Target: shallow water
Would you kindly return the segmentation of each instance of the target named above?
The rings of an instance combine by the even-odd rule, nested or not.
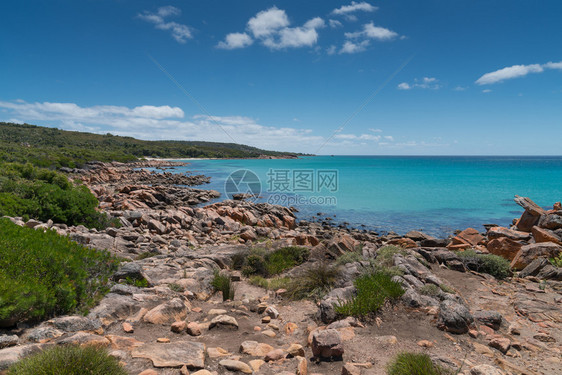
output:
[[[191,172],[204,174],[212,177],[211,183],[202,187],[216,190],[223,194],[222,199],[237,189],[243,192],[261,187],[260,201],[296,206],[299,210],[298,217],[304,220],[320,212],[333,217],[336,222],[348,222],[351,226],[402,233],[415,229],[441,236],[448,235],[454,230],[471,226],[482,230],[481,224],[494,223],[506,226],[523,211],[513,200],[514,195],[528,196],[543,207],[551,207],[553,203],[562,199],[562,157],[448,157],[336,156],[320,156],[297,159],[268,160],[254,159],[230,160],[190,160],[190,165],[169,170],[176,173]],[[251,174],[238,174],[225,191],[225,183],[231,173],[238,170],[248,170],[256,174],[260,181],[248,180]],[[335,174],[338,184],[331,184]],[[312,204],[322,200],[325,204]],[[319,179],[323,175],[323,185]]]

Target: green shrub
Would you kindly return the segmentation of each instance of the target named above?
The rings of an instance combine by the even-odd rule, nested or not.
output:
[[[95,303],[107,290],[106,285],[109,277],[117,269],[118,261],[107,252],[87,248],[77,244],[66,237],[59,236],[55,231],[41,231],[15,225],[9,219],[0,219],[0,322],[14,322],[43,319],[54,315],[68,313],[72,311],[84,311]]]
[[[550,259],[550,263],[554,266],[557,267],[562,268],[562,254],[561,252],[558,256]]]
[[[33,218],[44,222],[51,220],[56,223],[64,223],[70,225],[84,225],[90,228],[104,229],[109,226],[118,226],[118,220],[111,218],[107,215],[96,211],[98,201],[85,185],[75,185],[68,180],[66,176],[50,170],[34,167],[30,164],[0,163],[0,216],[20,216]]]
[[[335,305],[335,310],[338,315],[349,316],[363,317],[379,310],[387,300],[399,298],[404,292],[403,288],[396,282],[391,280],[391,276],[382,272],[375,272],[377,273],[366,274],[359,277],[353,282],[356,288],[356,293],[349,301],[341,302]]]
[[[13,375],[81,375],[85,374],[92,375],[128,375],[119,363],[119,360],[108,355],[107,350],[92,346],[56,346],[30,356],[21,360],[10,368],[8,374]]]
[[[387,366],[387,375],[443,375],[450,374],[450,372],[440,366],[433,363],[431,359],[427,354],[404,352],[397,355]]]
[[[130,277],[126,277],[126,278],[124,281],[125,284],[134,286],[140,288],[145,288],[149,285],[147,280],[143,278],[144,279],[132,278]]]
[[[351,252],[347,252],[336,259],[336,265],[342,265],[350,263],[358,262],[366,260],[365,259],[360,251],[353,251]]]
[[[310,298],[314,300],[319,300],[328,292],[333,288],[340,274],[338,268],[325,263],[321,262],[304,271],[303,274],[293,279],[287,287],[289,298],[298,299]]]
[[[222,294],[223,301],[229,300],[233,300],[235,292],[234,287],[231,280],[230,275],[222,275],[219,271],[215,271],[213,279],[211,284],[215,291],[220,291]]]
[[[499,279],[505,279],[511,275],[510,262],[504,258],[493,254],[479,254],[472,250],[455,252],[467,268],[482,273],[487,273]]]
[[[186,289],[180,285],[176,283],[172,283],[168,284],[169,289],[176,292],[182,292]]]
[[[270,290],[287,289],[292,281],[291,277],[279,277],[268,279],[261,277],[263,276],[255,275],[256,276],[251,276],[249,282],[253,285],[261,287],[265,289]]]
[[[233,257],[233,269],[241,269],[244,276],[249,277],[253,275],[259,275],[263,277],[269,277],[279,274],[288,269],[292,268],[305,262],[309,256],[309,250],[306,248],[290,246],[291,247],[285,247],[269,252],[262,248],[254,248],[249,251],[243,251]]]
[[[400,254],[405,256],[408,254],[406,250],[398,246],[390,245],[386,245],[377,250],[376,255],[376,263],[381,266],[386,267],[390,267],[394,265],[392,259],[395,254]]]
[[[442,291],[441,292],[441,288],[436,285],[432,284],[427,284],[425,285],[419,289],[420,294],[435,297],[440,295]]]

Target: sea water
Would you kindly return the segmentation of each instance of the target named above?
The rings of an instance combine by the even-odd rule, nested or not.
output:
[[[232,173],[238,171],[238,176],[256,176],[258,184],[238,179],[240,192],[255,192],[256,185],[260,187],[258,202],[276,203],[297,207],[299,219],[310,219],[320,213],[322,217],[331,216],[335,223],[349,223],[351,227],[365,228],[383,232],[394,231],[401,234],[413,229],[439,236],[446,236],[455,230],[470,227],[482,229],[482,225],[492,223],[507,227],[523,210],[513,201],[514,195],[527,196],[545,208],[551,207],[554,202],[562,200],[562,157],[452,156],[315,156],[296,159],[261,159],[189,160],[190,165],[169,170],[175,173],[186,173],[203,174],[211,177],[211,183],[200,188],[219,190],[222,199],[227,199],[232,192],[232,186],[227,184]]]

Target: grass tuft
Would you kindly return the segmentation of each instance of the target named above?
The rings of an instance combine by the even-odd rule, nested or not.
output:
[[[308,298],[315,300],[319,300],[334,287],[340,274],[338,268],[323,262],[320,262],[304,271],[301,275],[293,279],[287,286],[288,294],[289,298],[298,300]]]
[[[264,277],[270,277],[281,273],[303,263],[308,260],[310,252],[307,248],[292,246],[285,247],[269,252],[260,247],[254,248],[249,251],[244,251],[233,256],[233,269],[242,269],[242,274],[247,277],[254,275],[258,275]]]
[[[397,355],[387,366],[387,375],[443,375],[450,374],[451,372],[433,363],[431,359],[427,354],[404,352]]]
[[[230,275],[226,275],[222,274],[218,271],[215,271],[213,280],[212,280],[211,284],[215,291],[220,291],[222,294],[223,301],[230,300],[234,300],[235,291]]]
[[[400,284],[391,280],[392,276],[387,273],[381,272],[374,272],[376,273],[366,274],[359,277],[353,282],[356,288],[356,295],[350,300],[335,305],[335,310],[337,314],[344,316],[364,317],[368,315],[376,312],[384,305],[387,300],[397,299],[405,293]]]
[[[462,251],[456,252],[457,255],[467,268],[482,273],[487,273],[499,279],[504,279],[511,276],[510,262],[504,258],[493,254],[480,254],[473,250]]]
[[[554,266],[557,267],[562,268],[562,254],[561,252],[558,256],[550,259],[550,263]]]
[[[57,346],[23,359],[9,369],[8,375],[81,375],[85,374],[92,375],[127,375],[127,373],[119,363],[118,359],[108,355],[107,350],[98,347],[88,346],[83,347],[77,346]]]

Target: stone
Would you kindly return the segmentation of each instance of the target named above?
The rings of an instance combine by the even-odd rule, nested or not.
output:
[[[276,333],[274,331],[270,330],[263,330],[265,331],[260,332],[264,335],[271,338],[276,337]]]
[[[129,322],[125,322],[122,324],[122,328],[125,333],[133,333],[134,331],[134,327]]]
[[[532,227],[539,223],[539,219],[540,221],[540,216],[537,216],[533,215],[527,211],[524,211],[520,218],[516,221],[515,226],[517,230],[527,232],[531,232]]]
[[[171,324],[171,331],[176,333],[180,333],[186,330],[187,328],[187,323],[184,321],[177,321]]]
[[[3,334],[1,335],[0,336],[0,349],[17,345],[19,338],[17,335],[9,335]]]
[[[351,363],[346,363],[342,368],[341,374],[344,375],[361,375],[361,369],[357,367]]]
[[[153,284],[151,282],[144,272],[141,265],[139,263],[131,262],[123,262],[120,266],[117,272],[113,273],[112,279],[116,282],[120,280],[136,280],[141,281],[146,280],[149,286]]]
[[[150,230],[154,230],[157,234],[161,235],[166,233],[167,232],[166,227],[165,225],[158,221],[153,219],[150,219],[147,225]]]
[[[205,345],[201,343],[186,341],[177,341],[166,345],[154,344],[146,344],[132,351],[132,358],[145,358],[151,360],[154,367],[160,368],[165,367],[173,367],[178,368],[184,365],[191,369],[199,369],[204,367],[205,359]]]
[[[459,334],[467,333],[470,325],[475,321],[469,310],[465,306],[450,300],[444,300],[440,305],[438,328],[452,333]]]
[[[511,263],[511,267],[517,270],[521,270],[531,263],[535,259],[539,257],[543,257],[552,258],[558,256],[559,253],[562,252],[562,246],[551,242],[545,242],[543,243],[537,243],[526,245],[522,247],[514,258]]]
[[[483,364],[472,367],[470,371],[470,375],[504,375],[506,374],[502,371],[493,366],[484,364]]]
[[[305,357],[305,352],[303,346],[299,344],[295,343],[294,343],[289,346],[286,351],[287,351],[289,357]]]
[[[550,214],[546,214],[542,216],[541,217],[538,224],[541,228],[545,228],[547,229],[554,230],[562,228],[562,211],[557,211],[556,213]]]
[[[494,239],[490,240],[487,244],[487,250],[492,254],[500,256],[511,261],[516,255],[522,247],[521,243],[506,237],[501,237]]]
[[[392,335],[385,335],[381,336],[373,337],[373,341],[378,344],[386,347],[395,345],[399,342],[398,341],[396,337]]]
[[[297,361],[297,366],[296,375],[308,375],[308,368],[307,359],[304,357],[299,357],[296,357]]]
[[[207,314],[208,315],[223,315],[227,313],[227,311],[223,309],[210,309]]]
[[[39,344],[30,344],[28,345],[23,345],[12,347],[7,348],[0,350],[0,373],[5,373],[2,371],[7,369],[17,362],[22,358],[35,353],[41,350],[42,346]]]
[[[536,226],[533,226],[532,230],[531,231],[536,243],[551,242],[555,243],[559,245],[562,245],[562,240],[554,231]]]
[[[158,375],[158,374],[155,370],[151,369],[146,369],[148,370],[145,370],[139,373],[138,375]]]
[[[259,343],[256,341],[245,341],[241,343],[240,348],[240,353],[247,354],[252,356],[261,357],[275,349],[271,346],[264,343]]]
[[[182,320],[186,318],[188,310],[188,308],[184,301],[179,298],[176,298],[157,306],[148,312],[144,315],[143,320],[148,323],[157,324],[167,324]]]
[[[455,236],[452,241],[448,246],[450,248],[455,245],[461,245],[471,247],[475,247],[485,239],[476,229],[472,228],[467,228]]]
[[[286,334],[288,335],[292,335],[298,328],[297,324],[290,322],[286,324],[284,328]]]
[[[272,306],[268,306],[265,311],[265,315],[266,313],[269,317],[273,319],[277,319],[279,317],[279,313],[276,308]]]
[[[519,231],[497,226],[498,227],[493,227],[488,230],[487,235],[488,239],[493,239],[505,237],[515,241],[525,241],[530,240],[531,236],[528,232]]]
[[[201,334],[201,330],[199,324],[195,322],[191,322],[187,324],[186,331],[190,336],[200,336]]]
[[[514,199],[516,203],[522,207],[528,212],[534,216],[539,216],[544,215],[545,211],[528,197],[521,197],[517,195],[516,194]]]
[[[499,330],[501,325],[502,320],[502,316],[499,312],[495,311],[475,311],[473,317],[478,321],[495,330]]]
[[[219,315],[212,319],[209,326],[209,330],[210,330],[214,328],[220,328],[233,329],[237,330],[239,326],[235,318],[231,316],[227,315]]]
[[[108,335],[104,337],[110,341],[111,349],[120,350],[131,350],[137,347],[144,345],[144,343],[131,337],[127,337],[115,335]]]
[[[260,359],[256,359],[254,360],[250,360],[248,363],[249,365],[252,369],[255,372],[259,371],[262,365],[265,364],[265,361]]]
[[[414,248],[418,246],[416,242],[413,240],[409,238],[398,238],[390,240],[387,244],[392,245],[399,246],[403,248]]]
[[[213,348],[207,348],[207,354],[211,359],[218,358],[228,356],[229,356],[233,353],[231,353],[224,349],[219,347],[215,347]]]
[[[61,336],[65,333],[64,332],[53,327],[46,326],[44,327],[38,327],[27,332],[26,335],[26,339],[29,341],[42,343]]]
[[[562,281],[562,268],[554,266],[550,264],[547,264],[544,268],[543,267],[537,275],[537,279],[538,278],[542,280],[551,280]]]
[[[417,345],[421,347],[428,348],[432,347],[434,346],[433,342],[432,342],[428,340],[421,340],[417,342]]]
[[[224,359],[226,360],[220,360],[219,365],[225,368],[230,371],[239,371],[248,374],[252,374],[253,372],[249,365],[245,363],[240,361],[234,360]]]
[[[314,357],[326,359],[335,358],[341,358],[344,352],[343,342],[341,338],[340,334],[337,330],[333,329],[327,329],[320,331],[315,331],[312,336],[312,350]]]
[[[53,319],[49,321],[54,327],[65,332],[92,331],[98,331],[102,326],[101,322],[96,319],[91,319],[86,317],[80,316],[67,316]]]
[[[285,358],[286,354],[282,349],[274,349],[266,354],[264,360],[267,362],[280,360]]]
[[[160,337],[162,338],[157,338],[156,342],[159,343],[169,343],[170,341],[170,339],[168,338]]]
[[[519,277],[523,278],[531,276],[535,276],[546,266],[550,263],[547,258],[543,257],[542,257],[535,259],[528,265],[519,273]]]
[[[73,335],[62,339],[57,342],[58,344],[65,345],[95,346],[100,347],[107,347],[110,345],[110,341],[105,337],[85,332],[78,332]]]
[[[504,354],[506,354],[509,349],[511,345],[510,339],[501,337],[495,337],[497,338],[493,338],[489,343],[489,346],[498,350]]]
[[[494,352],[488,347],[482,344],[475,342],[472,343],[472,344],[476,352],[485,356],[490,357],[494,357]]]

